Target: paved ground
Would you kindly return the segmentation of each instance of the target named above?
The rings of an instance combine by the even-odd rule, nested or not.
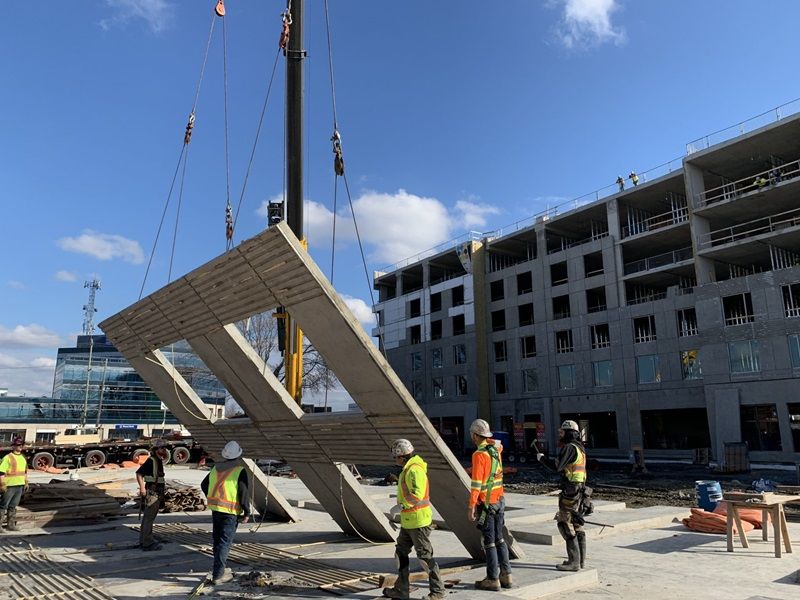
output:
[[[498,598],[537,598],[550,594],[570,592],[581,598],[607,598],[659,600],[718,598],[747,600],[800,598],[800,582],[797,578],[800,567],[800,524],[790,523],[788,528],[798,547],[796,553],[775,559],[772,542],[761,542],[759,532],[751,533],[751,549],[727,553],[724,536],[695,533],[674,522],[644,529],[621,528],[618,533],[607,529],[601,536],[590,540],[588,561],[591,568],[576,575],[563,575],[552,566],[564,559],[564,549],[557,540],[555,545],[523,545],[528,558],[513,565],[518,586],[506,594],[476,593],[471,584],[484,575],[481,568],[466,569],[468,558],[453,535],[445,531],[435,531],[434,545],[442,567],[456,569],[444,578],[458,581],[448,594],[448,600]],[[0,543],[26,542],[46,551],[50,559],[75,566],[79,572],[92,576],[110,595],[119,600],[150,597],[173,600],[182,599],[210,568],[211,559],[194,548],[172,543],[158,553],[144,553],[130,547],[136,540],[135,516],[101,525],[52,529],[46,534],[33,530],[20,539],[2,535]],[[393,573],[393,545],[372,545],[343,536],[325,513],[301,507],[302,522],[294,524],[263,523],[241,527],[236,542],[264,544],[325,563],[321,566],[377,573]],[[237,584],[227,585],[212,598],[332,598],[329,593],[305,587],[288,572],[271,571],[272,580],[284,586],[244,588]],[[549,505],[553,498],[515,495],[513,504],[524,505],[512,513],[524,523],[527,509],[538,529],[556,531],[553,521],[541,521],[533,507]],[[181,522],[193,528],[210,529],[209,513],[176,514],[160,516],[159,522]],[[290,500],[314,502],[299,480],[275,479],[275,483]],[[196,486],[206,472],[177,467],[168,469],[167,477]],[[636,522],[637,509],[622,510],[610,503],[605,514],[619,522],[628,515],[627,523]],[[387,511],[392,502],[391,488],[375,488],[371,493]],[[380,596],[379,589],[344,595],[349,598],[372,598]],[[422,598],[426,589],[423,581],[413,597]]]

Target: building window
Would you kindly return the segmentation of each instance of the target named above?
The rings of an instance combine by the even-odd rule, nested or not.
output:
[[[701,364],[697,350],[689,350],[680,352],[682,375],[683,380],[699,380],[703,379]]]
[[[661,377],[659,359],[660,358],[656,355],[637,356],[637,382],[640,384],[644,384],[661,383]]]
[[[518,295],[527,294],[532,292],[532,272],[519,273],[516,278]]]
[[[463,335],[465,332],[465,316],[462,314],[453,316],[452,321],[453,335]]]
[[[523,392],[530,393],[538,391],[538,377],[537,373],[535,369],[525,369],[522,371],[523,385]]]
[[[505,311],[501,309],[502,310],[492,311],[491,316],[492,331],[501,331],[505,329]]]
[[[26,430],[4,429],[0,429],[0,444],[5,446],[9,446],[13,439],[18,437],[25,440]]]
[[[587,254],[583,256],[584,266],[584,272],[586,278],[598,275],[603,274],[604,270],[603,263],[602,252],[596,252],[594,253]]]
[[[465,364],[467,360],[466,351],[466,344],[457,344],[453,346],[453,361],[455,365]]]
[[[432,377],[432,382],[433,398],[440,398],[444,396],[444,392],[443,377]]]
[[[586,290],[587,309],[589,313],[601,312],[607,310],[605,286]]]
[[[418,298],[409,301],[408,305],[409,309],[409,318],[419,317],[421,314],[421,300]]]
[[[498,301],[504,299],[504,284],[503,280],[498,280],[490,283],[490,295],[491,301]]]
[[[518,307],[519,327],[530,325],[534,323],[534,308],[532,302],[527,304],[519,305]]]
[[[460,306],[464,304],[464,287],[462,284],[451,289],[451,305],[455,307],[456,306]]]
[[[569,353],[574,351],[572,334],[571,330],[565,330],[556,332],[556,353]]]
[[[468,393],[467,378],[463,375],[456,375],[455,378],[456,396],[466,396]]]
[[[792,367],[795,368],[800,368],[800,334],[792,334],[788,336],[788,340]],[[795,451],[800,452],[800,447]]]
[[[421,371],[423,367],[422,354],[421,352],[414,352],[410,354],[411,358],[411,371],[414,372]]]
[[[559,389],[564,390],[575,389],[576,385],[575,369],[575,365],[562,365],[557,367],[558,381]]]
[[[442,320],[435,320],[431,322],[431,340],[437,340],[442,338]]]
[[[592,363],[593,371],[593,385],[596,387],[609,387],[613,386],[613,374],[612,361],[609,360],[605,361],[597,361]]]
[[[800,283],[796,283],[794,284],[786,285],[782,286],[783,299],[785,311],[785,316],[788,318],[800,317]]]
[[[520,339],[521,353],[522,358],[531,358],[536,356],[536,347],[535,336],[525,336]]]
[[[570,317],[570,304],[568,295],[561,295],[563,296],[554,297],[552,301],[553,305],[553,319],[559,319]]]
[[[494,356],[495,362],[505,362],[507,359],[507,351],[506,340],[494,342]]]
[[[568,272],[567,261],[550,265],[551,279],[551,285],[554,287],[568,282]]]
[[[383,310],[380,310],[376,311],[378,326],[382,326],[385,325],[384,318],[384,312]]]
[[[743,441],[747,442],[750,451],[781,451],[782,447],[776,405],[772,404],[765,405],[740,405],[741,434]]]
[[[408,328],[408,335],[411,344],[417,344],[421,343],[421,325],[415,325]]]
[[[572,420],[578,423],[582,441],[587,448],[619,448],[616,417],[616,413],[612,411],[608,412],[584,413],[561,413],[559,421]]]
[[[678,333],[680,337],[686,337],[698,335],[696,312],[694,308],[689,308],[677,311],[677,321]]]
[[[430,308],[431,312],[436,312],[441,310],[442,306],[442,296],[441,292],[437,292],[439,293],[434,293],[430,295]]]
[[[507,373],[495,373],[495,390],[496,394],[506,394],[508,391],[508,384]]]
[[[751,293],[744,293],[731,296],[723,297],[723,307],[725,322],[725,326],[731,326],[755,322],[751,297]]]
[[[787,407],[789,415],[789,421],[792,437],[794,453],[800,452],[800,403],[788,403]]]
[[[656,331],[655,316],[653,315],[646,316],[633,319],[634,337],[634,343],[641,343],[656,341]]]
[[[54,444],[55,440],[56,432],[54,431],[36,431],[36,443],[47,444]],[[154,437],[156,434],[156,430],[153,431]],[[169,432],[173,431],[170,428]]]
[[[610,347],[611,343],[609,325],[606,323],[590,326],[590,332],[592,344],[592,349],[598,349]]]
[[[730,372],[733,374],[739,374],[759,372],[760,370],[758,342],[754,340],[747,341],[729,342],[728,346],[730,366]]]
[[[697,448],[707,448],[711,447],[706,408],[691,408],[689,409],[671,409],[645,410],[641,411],[642,432],[645,449],[680,449],[685,450]]]
[[[432,368],[443,368],[443,353],[441,348],[435,348],[431,350],[432,364]]]
[[[423,394],[423,389],[422,382],[418,380],[412,380],[412,395],[416,401],[422,400]]]

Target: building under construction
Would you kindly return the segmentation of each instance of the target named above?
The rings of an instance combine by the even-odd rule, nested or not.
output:
[[[472,236],[376,274],[378,328],[372,333],[379,336],[392,366],[453,448],[463,448],[465,426],[478,415],[489,419],[492,426],[510,433],[520,454],[537,438],[541,447],[554,447],[559,423],[566,418],[578,420],[594,456],[625,457],[638,446],[650,457],[685,458],[706,454],[692,450],[711,448],[713,457],[724,461],[725,443],[746,442],[751,460],[795,462],[800,454],[800,247],[800,116],[794,115],[714,145],[706,137],[687,147],[687,155],[648,177],[633,175],[562,211],[552,209],[503,231]]]

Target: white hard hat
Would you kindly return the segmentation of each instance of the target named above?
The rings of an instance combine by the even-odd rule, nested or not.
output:
[[[565,420],[561,425],[560,429],[565,430],[572,430],[578,432],[580,431],[578,425],[575,421],[571,420]]]
[[[230,441],[224,447],[221,452],[222,457],[228,460],[232,460],[238,458],[242,455],[242,450],[238,442],[234,441]]]
[[[414,450],[413,446],[409,440],[403,438],[395,440],[392,444],[391,450],[393,457],[398,458],[396,457],[407,456],[413,454]]]
[[[470,429],[470,433],[472,433],[482,437],[488,438],[492,437],[492,433],[489,426],[488,422],[482,419],[477,419],[472,422]]]

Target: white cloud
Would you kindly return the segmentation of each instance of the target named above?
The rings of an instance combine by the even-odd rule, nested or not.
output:
[[[116,234],[105,234],[86,229],[79,237],[68,237],[58,240],[58,245],[64,250],[92,256],[100,260],[110,260],[118,258],[133,264],[141,264],[144,260],[144,253],[139,243]]]
[[[116,26],[125,26],[129,21],[139,19],[144,21],[152,32],[157,33],[162,32],[170,26],[174,17],[174,6],[166,0],[105,0],[106,5],[112,10],[113,16],[100,20],[99,25],[103,30],[107,31]]]
[[[29,347],[36,348],[57,348],[61,343],[61,338],[55,333],[38,324],[31,324],[27,325],[17,325],[14,329],[10,329],[0,326],[0,347],[15,348]]]
[[[57,281],[66,282],[74,282],[77,280],[77,276],[73,273],[65,270],[60,270],[55,273],[54,277]]]
[[[560,41],[569,49],[590,47],[609,42],[620,45],[626,42],[625,28],[613,26],[611,15],[621,7],[616,0],[551,0],[551,6],[563,7],[563,15],[556,29],[556,34]]]
[[[343,295],[342,298],[366,331],[369,333],[377,324],[375,316],[369,304],[368,304],[362,299],[346,295]]]
[[[22,290],[26,289],[26,287],[24,283],[14,280],[8,280],[7,285],[13,289],[18,290]]]
[[[433,247],[471,229],[485,228],[488,215],[499,214],[499,209],[491,205],[479,203],[475,198],[457,201],[453,207],[449,207],[436,198],[419,196],[401,189],[394,193],[365,191],[353,201],[359,232],[369,260],[384,265],[409,257]],[[305,218],[310,246],[319,248],[330,247],[334,214],[328,207],[311,200],[305,200]],[[336,234],[337,248],[342,244],[349,244],[357,240],[354,223],[348,205],[336,211]],[[266,208],[269,200],[265,200],[256,212],[260,217],[266,217]]]
[[[42,396],[52,394],[53,372],[56,360],[45,357],[16,356],[0,353],[0,387],[8,389],[8,393],[12,395]]]

